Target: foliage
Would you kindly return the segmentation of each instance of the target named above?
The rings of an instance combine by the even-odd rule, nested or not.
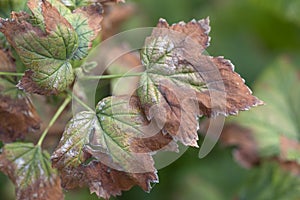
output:
[[[0,1],[0,60],[0,140],[4,143],[0,157],[0,170],[10,178],[14,184],[17,199],[64,199],[62,188],[67,190],[85,186],[98,197],[107,199],[119,195],[137,185],[149,193],[153,184],[158,182],[158,172],[155,165],[155,155],[161,151],[178,151],[178,145],[198,147],[200,130],[204,136],[203,128],[208,121],[220,115],[224,116],[233,115],[264,103],[253,95],[230,61],[220,57],[207,56],[205,51],[209,45],[210,19],[206,18],[198,21],[181,22],[170,25],[162,18],[147,39],[140,53],[140,59],[134,58],[135,62],[140,63],[146,69],[139,74],[138,88],[133,95],[109,96],[99,101],[95,108],[90,108],[71,92],[76,78],[93,79],[86,74],[87,66],[96,67],[86,61],[86,57],[101,39],[106,39],[113,31],[109,25],[121,21],[128,16],[110,17],[109,9],[113,8],[112,4],[122,2],[118,0],[60,0],[28,0],[27,4],[14,1]],[[161,187],[172,191],[163,199],[184,199],[194,198],[193,194],[197,192],[197,198],[212,199],[296,199],[298,195],[299,181],[293,174],[298,174],[299,150],[298,137],[299,127],[298,84],[299,80],[298,71],[285,60],[281,60],[264,73],[254,87],[256,94],[268,104],[243,113],[235,119],[231,118],[221,136],[221,145],[234,146],[234,157],[244,167],[259,166],[248,171],[238,166],[232,161],[229,150],[215,148],[212,159],[201,162],[203,173],[194,167],[177,175],[163,176]],[[67,124],[63,124],[64,131],[57,147],[42,145],[46,136],[51,137],[50,129],[62,113],[69,110],[68,104],[72,97],[86,109],[75,114]],[[44,115],[39,116],[40,108],[51,104],[55,105],[64,99],[64,103],[57,109],[48,125],[40,136],[32,133],[39,131]],[[241,176],[235,180],[229,173],[225,175],[218,173],[220,166]],[[102,75],[97,78],[118,78],[122,76],[117,75]],[[33,141],[31,137],[39,140],[36,144],[20,142],[18,140]],[[296,22],[295,18],[286,11],[287,20]],[[33,103],[31,98],[38,98],[45,104]],[[186,185],[190,188],[185,192],[176,189]],[[187,159],[183,157],[189,167],[194,161]],[[164,179],[174,180],[167,187]],[[287,194],[289,188],[294,191],[288,198]],[[278,81],[282,73],[286,75],[282,81]],[[160,199],[154,189],[153,198]],[[249,1],[249,5],[256,5],[257,1]],[[263,7],[267,9],[277,11],[275,7]],[[128,192],[122,198],[132,198]],[[192,4],[187,4],[188,10],[192,10]],[[28,94],[38,94],[43,96],[36,97]],[[207,175],[216,173],[211,178]],[[197,186],[204,186],[200,191]],[[49,156],[48,151],[53,153]]]

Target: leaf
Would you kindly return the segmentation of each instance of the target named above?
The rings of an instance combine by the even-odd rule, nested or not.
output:
[[[67,6],[75,8],[88,5],[89,2],[90,4],[91,0],[61,0],[62,2],[63,3]]]
[[[101,4],[94,4],[84,7],[77,8],[73,12],[59,1],[57,0],[50,0],[49,2],[55,7],[64,18],[71,24],[73,28],[76,32],[78,36],[78,47],[74,53],[72,60],[81,60],[88,55],[88,50],[92,47],[92,42],[97,36],[101,29],[101,22],[103,18],[102,13],[103,15],[103,10]],[[40,4],[41,0],[29,0],[28,5],[32,11],[39,20],[44,21],[44,18],[42,14],[42,10]]]
[[[10,144],[7,144],[4,146],[2,154],[0,156],[0,170],[7,175],[12,180],[16,187],[16,199],[21,200],[29,199],[50,200],[56,200],[63,199],[63,193],[60,184],[60,180],[56,173],[56,171],[52,169],[48,153],[42,151],[40,147],[37,147],[30,143],[14,143]]]
[[[25,135],[32,131],[39,129],[41,121],[30,100],[22,91],[18,90],[14,84],[8,80],[0,77],[0,140],[4,142],[11,142],[17,139],[23,139]]]
[[[22,61],[29,70],[19,84],[19,88],[24,89],[28,92],[33,92],[46,95],[52,94],[56,94],[65,90],[74,80],[74,76],[71,63],[68,59],[72,58],[74,52],[77,48],[78,39],[75,31],[66,19],[62,17],[56,9],[50,5],[46,0],[42,4],[43,16],[45,20],[46,34],[40,29],[31,25],[26,20],[30,17],[24,13],[17,13],[13,14],[12,19],[7,21],[1,19],[2,27],[0,31],[4,33],[8,41],[16,50]]]
[[[139,185],[146,191],[150,190],[150,182],[157,182],[156,170],[153,165],[153,161],[151,154],[162,149],[173,150],[177,150],[177,146],[169,135],[164,135],[160,132],[147,132],[143,128],[149,124],[140,109],[137,97],[119,96],[121,97],[109,97],[99,102],[96,108],[96,113],[89,111],[84,111],[77,114],[68,124],[61,140],[57,148],[52,155],[53,166],[61,172],[63,186],[67,189],[71,189],[78,186],[89,185],[91,192],[95,192],[100,197],[107,198],[112,195],[120,195],[122,190],[127,190],[135,185]],[[90,162],[86,161],[90,156],[94,161]],[[112,178],[116,182],[111,182]]]
[[[161,19],[149,38],[146,39],[145,46],[141,53],[142,64],[146,67],[145,73],[141,76],[138,94],[143,108],[148,119],[154,119],[163,126],[164,131],[167,132],[185,145],[197,146],[198,134],[197,136],[198,122],[197,117],[202,116],[213,117],[217,115],[224,115],[235,114],[241,110],[248,110],[250,107],[262,104],[260,100],[251,95],[249,88],[244,84],[244,80],[233,70],[234,68],[231,62],[221,57],[213,58],[202,54],[204,50],[208,47],[210,39],[208,35],[210,28],[208,18],[197,21],[193,20],[187,24],[183,22],[169,26],[165,20]]]
[[[287,200],[285,199],[294,200],[299,199],[300,191],[300,182],[299,177],[295,176],[288,172],[282,169],[277,165],[273,163],[264,163],[262,167],[256,169],[251,173],[238,195],[237,199],[246,200],[264,200],[268,199],[281,200]]]
[[[252,139],[252,143],[255,147],[257,156],[261,158],[272,157],[277,157],[283,161],[294,161],[300,164],[300,147],[299,138],[300,128],[299,124],[300,118],[300,108],[299,104],[300,96],[300,90],[298,86],[300,81],[299,72],[287,59],[279,59],[266,70],[260,77],[255,85],[254,89],[257,95],[265,101],[266,105],[260,109],[254,109],[248,112],[243,113],[237,118],[230,121],[234,123],[236,128],[227,129],[228,137],[234,137],[239,129],[246,130]],[[248,154],[254,154],[243,144],[244,139],[233,144],[248,151]]]

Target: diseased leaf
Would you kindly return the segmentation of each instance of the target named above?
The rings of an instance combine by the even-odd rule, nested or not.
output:
[[[159,123],[164,125],[164,130],[173,136],[175,140],[180,140],[184,145],[197,146],[198,134],[197,136],[198,122],[197,117],[203,115],[209,117],[220,115],[236,114],[239,110],[246,110],[253,106],[262,104],[262,102],[252,95],[248,87],[244,84],[244,80],[233,70],[233,66],[230,62],[221,57],[213,58],[202,54],[204,50],[208,47],[210,39],[208,35],[210,28],[208,19],[197,21],[193,20],[187,24],[183,22],[169,26],[167,22],[161,19],[149,38],[145,41],[145,46],[141,53],[142,64],[146,67],[145,73],[141,76],[140,85],[138,89],[138,94],[143,108],[148,119],[154,119]]]
[[[40,119],[31,102],[29,98],[21,91],[16,88],[15,84],[5,79],[0,77],[0,140],[4,142],[11,142],[17,139],[23,139],[26,134],[32,131],[36,130],[40,128]]]
[[[243,149],[249,155],[256,153],[256,156],[261,158],[270,157],[277,157],[283,161],[294,161],[300,164],[300,147],[299,138],[300,128],[299,124],[300,120],[300,108],[299,103],[300,97],[299,80],[299,71],[290,63],[284,59],[280,59],[267,69],[259,79],[254,87],[255,93],[267,103],[263,108],[258,109],[254,109],[248,112],[243,113],[237,118],[230,121],[236,125],[232,125],[225,127],[226,134],[229,139],[235,136],[239,130],[247,130],[243,132],[252,138],[249,142],[255,147],[256,152],[251,151],[244,143],[245,139],[239,141],[235,141],[232,145],[238,146],[239,149]]]
[[[14,143],[10,144],[7,144],[4,146],[2,154],[0,156],[0,170],[8,176],[16,186],[16,199],[21,200],[28,200],[32,199],[43,200],[58,200],[63,199],[63,193],[60,184],[60,180],[55,171],[51,166],[49,155],[47,152],[43,152],[40,147],[37,147],[30,143]]]
[[[64,18],[71,24],[73,28],[76,32],[78,36],[78,47],[72,56],[72,60],[81,60],[88,55],[88,49],[90,49],[93,41],[96,37],[101,29],[101,22],[103,18],[102,13],[103,15],[103,10],[101,4],[94,4],[84,7],[77,8],[73,12],[62,3],[57,0],[50,0],[49,2],[55,7]],[[39,20],[43,21],[45,20],[42,14],[42,10],[40,4],[43,0],[29,0],[28,5]]]
[[[63,186],[68,189],[78,186],[89,185],[91,192],[96,192],[99,197],[107,198],[112,195],[120,195],[122,190],[127,190],[135,185],[139,185],[146,191],[150,190],[150,182],[158,182],[156,172],[151,154],[162,149],[176,151],[178,147],[169,135],[163,135],[159,130],[156,132],[155,126],[150,126],[140,109],[137,97],[119,96],[121,97],[109,97],[99,102],[96,108],[96,113],[89,111],[80,112],[70,121],[57,148],[52,156],[53,166],[61,172]],[[93,162],[87,162],[88,157],[93,157]],[[111,183],[111,178],[115,181]],[[74,173],[79,175],[73,176]]]
[[[0,29],[5,35],[10,44],[15,48],[22,61],[29,70],[26,74],[25,78],[21,80],[18,86],[28,92],[35,92],[39,94],[56,94],[66,89],[74,80],[74,76],[71,63],[69,61],[72,57],[74,52],[77,48],[78,41],[77,34],[67,20],[60,15],[56,8],[52,7],[46,0],[41,4],[45,25],[46,33],[26,21],[30,17],[24,13],[14,13],[11,20],[5,21],[7,20],[0,19],[2,26]]]

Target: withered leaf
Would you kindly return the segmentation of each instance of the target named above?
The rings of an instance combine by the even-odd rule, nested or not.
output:
[[[153,119],[164,126],[163,129],[185,145],[197,146],[198,135],[197,134],[198,122],[197,117],[203,115],[209,117],[220,115],[236,114],[239,110],[246,110],[253,106],[263,103],[252,95],[250,89],[244,84],[244,80],[235,72],[233,66],[230,62],[221,57],[214,58],[202,54],[209,44],[209,38],[208,34],[210,30],[209,19],[204,19],[187,23],[182,22],[169,26],[165,20],[161,19],[156,27],[153,31],[151,36],[146,39],[145,46],[141,53],[142,63],[145,67],[146,71],[141,77],[138,93],[142,106],[145,110],[146,115],[148,119]]]
[[[0,140],[4,142],[11,142],[17,139],[22,139],[27,134],[32,131],[34,131],[40,128],[40,119],[31,102],[29,98],[21,91],[16,88],[15,84],[5,79],[0,77]]]
[[[60,15],[56,8],[50,5],[46,0],[41,3],[42,11],[45,22],[45,33],[40,28],[32,26],[31,24],[26,21],[29,17],[26,13],[14,13],[11,20],[6,20],[0,19],[2,26],[0,29],[5,35],[10,44],[15,48],[22,61],[31,72],[26,74],[26,78],[19,83],[18,87],[24,89],[28,92],[35,92],[41,94],[56,94],[66,89],[74,80],[74,76],[71,64],[69,60],[77,48],[78,41],[77,34],[67,20]],[[30,87],[24,88],[31,83],[35,86],[34,88]]]
[[[66,168],[61,171],[62,182],[62,186],[66,189],[73,189],[77,187],[88,186],[90,189],[91,193],[95,193],[99,198],[103,198],[108,199],[113,196],[121,195],[122,191],[126,191],[130,189],[136,185],[141,187],[145,191],[150,191],[151,187],[150,183],[154,183],[158,182],[157,174],[152,172],[138,173],[130,173],[122,171],[119,171],[107,166],[102,163],[98,161],[94,160],[87,165],[81,164],[79,167],[75,168],[70,167]]]
[[[52,156],[53,166],[59,170],[61,174],[64,187],[68,189],[78,186],[89,185],[91,192],[96,192],[99,197],[107,198],[112,195],[120,195],[122,190],[127,190],[135,185],[139,185],[146,191],[150,190],[150,182],[158,182],[154,163],[151,154],[162,149],[165,150],[177,150],[177,146],[169,135],[164,135],[154,126],[150,126],[139,106],[138,97],[120,96],[118,97],[108,97],[99,102],[96,108],[96,112],[84,111],[77,114],[69,123],[57,148]],[[85,161],[90,157],[94,158],[93,162]],[[73,176],[74,172],[81,175]]]
[[[285,59],[279,59],[267,69],[257,81],[254,87],[256,94],[266,102],[266,105],[259,109],[252,109],[251,111],[243,113],[237,118],[232,118],[231,123],[236,124],[229,129],[226,128],[227,141],[233,137],[241,130],[248,130],[243,132],[251,137],[251,141],[245,138],[239,141],[235,140],[234,145],[241,149],[249,155],[257,154],[256,156],[260,158],[276,157],[282,161],[293,161],[300,164],[300,149],[299,136],[300,130],[299,126],[300,114],[299,99],[300,101],[299,76],[299,72],[290,62]],[[245,139],[256,148],[256,153],[252,151],[249,147],[245,145]]]
[[[51,165],[49,155],[47,152],[43,152],[40,147],[35,146],[30,143],[13,143],[11,144],[6,144],[3,148],[3,150],[0,156],[0,170],[4,173],[9,176],[9,177],[15,185],[16,189],[16,199],[21,200],[29,200],[33,199],[40,200],[58,200],[63,199],[63,194],[62,189],[60,185],[60,180],[55,170],[51,168]]]

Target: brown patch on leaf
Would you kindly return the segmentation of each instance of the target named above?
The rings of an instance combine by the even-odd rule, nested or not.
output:
[[[93,33],[93,37],[91,38],[89,38],[89,45],[88,43],[89,49],[92,45],[92,41],[96,38],[98,34],[101,30],[101,23],[103,19],[102,13],[103,15],[103,10],[102,6],[98,4],[88,6],[79,8],[73,11],[74,14],[81,14],[85,16],[88,20],[88,24],[91,29],[92,29]]]
[[[209,46],[210,39],[209,35],[210,29],[210,27],[209,22],[210,24],[209,18],[205,18],[198,21],[194,20],[191,21],[187,23],[183,22],[183,21],[172,25],[170,26],[166,20],[162,19],[160,19],[158,24],[157,27],[160,28],[164,28],[177,32],[182,33],[203,47],[203,51],[204,50]]]
[[[33,80],[33,76],[34,72],[31,70],[27,70],[22,78],[17,85],[18,88],[22,90],[24,90],[29,93],[33,93],[41,95],[45,95],[49,96],[50,95],[54,95],[58,94],[58,91],[55,89],[49,90],[44,88],[40,86]]]
[[[113,169],[97,161],[93,161],[86,165],[81,165],[77,168],[69,169],[64,169],[61,173],[62,186],[66,189],[73,189],[77,187],[88,186],[90,189],[91,193],[96,193],[99,198],[103,198],[108,199],[112,196],[122,195],[121,194],[122,191],[126,191],[130,189],[136,185],[140,186],[144,191],[150,191],[151,187],[150,182],[159,182],[156,174],[151,172],[145,173],[129,173]]]

